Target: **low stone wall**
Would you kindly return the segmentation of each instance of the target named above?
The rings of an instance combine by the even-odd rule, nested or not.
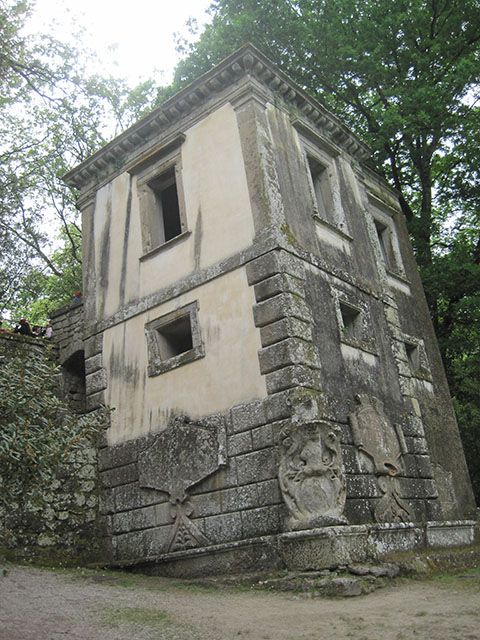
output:
[[[51,314],[51,323],[53,331],[53,341],[58,346],[59,352],[59,358],[61,365],[74,351],[83,350],[83,335],[84,325],[83,304],[81,300],[75,300],[68,305],[57,310]]]
[[[96,541],[99,537],[99,528],[97,520],[97,507],[98,503],[96,473],[97,456],[95,447],[87,441],[81,447],[71,452],[58,468],[52,469],[49,478],[43,478],[34,484],[25,492],[19,482],[17,500],[6,504],[0,501],[0,545],[7,555],[17,558],[44,557],[55,561],[64,560],[79,561],[96,559],[98,547]]]
[[[0,486],[4,488],[0,495],[0,547],[7,557],[18,558],[39,557],[57,562],[62,560],[76,562],[98,560],[101,528],[98,516],[97,469],[97,450],[96,443],[84,438],[78,442],[68,442],[69,447],[59,461],[50,466],[42,465],[42,474],[30,465],[18,465],[18,474],[9,474],[8,478],[2,478],[2,473],[11,463],[11,459],[2,464],[0,455]],[[56,356],[56,349],[48,341],[0,333],[0,368],[7,365],[11,358],[20,358],[28,367],[32,357],[32,351],[44,355],[45,359]],[[8,389],[2,389],[0,383],[0,393],[8,393]],[[0,430],[5,416],[0,416]],[[7,433],[7,423],[2,425]],[[59,415],[63,411],[59,406]]]

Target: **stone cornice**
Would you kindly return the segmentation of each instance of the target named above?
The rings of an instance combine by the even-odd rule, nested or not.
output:
[[[325,138],[360,161],[366,159],[371,155],[368,147],[319,102],[311,97],[265,56],[252,45],[246,44],[211,70],[187,86],[68,173],[63,178],[68,185],[85,191],[105,179],[108,175],[115,174],[137,156],[137,151],[144,150],[148,143],[155,140],[192,111],[200,107],[245,76],[254,78],[277,96],[290,108],[294,108],[302,118]]]

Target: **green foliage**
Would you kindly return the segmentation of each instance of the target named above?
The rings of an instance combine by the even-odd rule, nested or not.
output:
[[[105,423],[107,416],[105,409],[83,415],[75,414],[57,395],[59,369],[43,350],[25,343],[25,349],[12,354],[8,353],[0,359],[0,465],[1,481],[0,506],[7,507],[18,501],[31,489],[51,479],[63,463],[67,462],[70,453],[95,437]]]
[[[70,231],[70,238],[66,239],[65,234],[61,234],[62,246],[51,254],[50,260],[60,273],[49,273],[47,268],[32,268],[24,274],[19,274],[16,288],[12,296],[9,307],[12,319],[17,320],[22,317],[28,317],[32,324],[45,325],[52,312],[68,304],[72,299],[72,294],[76,291],[82,289],[81,238],[79,230],[74,226]],[[74,254],[71,247],[75,247],[75,254]]]
[[[29,16],[29,2],[10,0],[0,0],[0,37],[2,44],[0,55],[0,220],[0,316],[7,310],[15,314],[18,308],[28,309],[28,301],[40,296],[44,308],[41,312],[35,304],[27,315],[41,317],[64,298],[62,291],[77,289],[81,262],[79,248],[80,224],[75,206],[76,194],[62,182],[61,177],[75,164],[82,162],[115,134],[146,113],[158,99],[159,90],[152,81],[147,81],[132,89],[122,80],[89,74],[86,67],[93,56],[81,44],[81,35],[77,46],[67,45],[43,34],[23,36],[23,28]],[[56,239],[61,231],[61,240]],[[75,288],[70,286],[75,279]]]

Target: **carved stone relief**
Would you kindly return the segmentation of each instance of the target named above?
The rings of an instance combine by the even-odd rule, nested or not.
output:
[[[400,425],[392,425],[385,414],[382,403],[379,399],[363,394],[359,394],[354,397],[358,407],[349,416],[354,443],[361,454],[367,455],[373,466],[373,471],[377,477],[379,490],[382,494],[375,507],[374,515],[377,522],[405,521],[409,520],[409,510],[400,498],[395,477],[401,470],[402,464],[402,456],[407,452],[405,440]]]
[[[188,498],[187,490],[216,471],[224,464],[223,449],[219,441],[219,429],[217,425],[208,425],[190,422],[188,418],[181,416],[176,418],[170,426],[156,437],[154,442],[150,447],[140,454],[138,464],[140,486],[160,490],[168,493],[171,506],[171,516],[174,521],[172,533],[166,551],[169,552],[207,545],[209,541],[190,518],[194,509]]]
[[[289,426],[281,433],[280,448],[279,481],[283,497],[289,512],[286,525],[289,530],[297,530],[335,524],[344,523],[345,519],[342,515],[345,506],[346,492],[339,435],[334,426],[326,422],[312,422],[307,424]]]

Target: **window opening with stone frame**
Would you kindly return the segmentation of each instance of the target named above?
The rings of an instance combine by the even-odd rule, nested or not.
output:
[[[344,337],[361,339],[362,333],[361,310],[342,301],[339,301],[340,311],[342,323],[342,333]]]
[[[148,376],[155,376],[198,359],[204,356],[204,348],[201,338],[198,317],[198,303],[194,302],[179,309],[154,319],[145,326],[148,354]]]
[[[348,233],[348,227],[340,198],[339,178],[335,159],[330,153],[302,137],[301,142],[304,152],[305,163],[308,173],[311,194],[313,201],[313,215],[317,228],[317,232],[322,240],[335,246],[344,246],[351,238]]]
[[[393,251],[391,235],[391,231],[389,227],[378,219],[374,218],[374,223],[380,247],[382,257],[385,264],[390,270],[395,270],[395,259]]]
[[[413,375],[420,370],[420,356],[419,349],[418,345],[406,342],[405,345],[406,353],[410,369]]]
[[[307,160],[311,178],[315,200],[316,212],[322,220],[327,221],[332,217],[333,207],[333,200],[330,182],[327,167],[322,164],[315,158],[307,154]]]
[[[146,258],[167,246],[187,237],[188,233],[182,180],[181,155],[179,148],[186,137],[180,134],[175,140],[157,154],[155,158],[147,162],[143,162],[131,170],[132,175],[136,176],[142,239],[143,255],[141,259]]]
[[[159,244],[162,244],[174,238],[182,233],[182,227],[180,215],[180,210],[174,166],[170,170],[150,181],[148,186],[154,194],[156,209],[160,222],[161,227],[160,231]]]
[[[160,356],[163,361],[186,352],[193,348],[190,315],[188,314],[179,318],[164,326],[157,329],[159,341],[159,346]]]

